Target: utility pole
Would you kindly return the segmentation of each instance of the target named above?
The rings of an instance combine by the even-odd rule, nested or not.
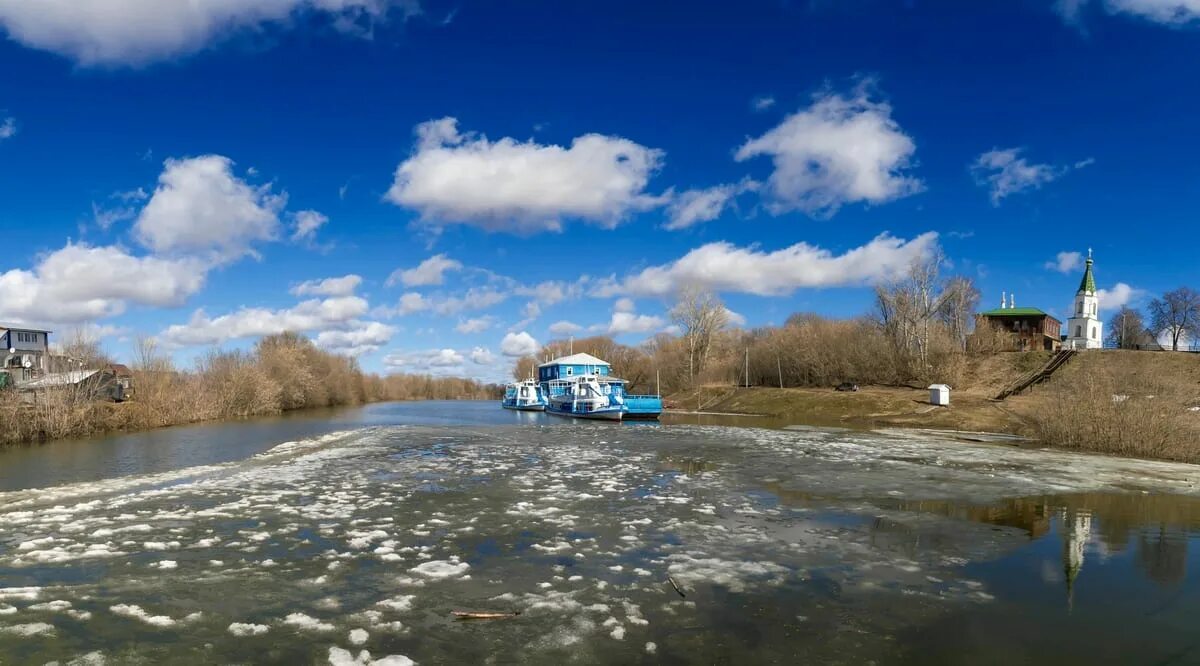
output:
[[[777,353],[777,370],[780,390],[784,388],[783,381],[781,366],[781,361],[779,356]]]
[[[750,385],[749,380],[748,369],[749,351],[747,346],[745,353],[745,367],[744,371],[745,383],[745,387],[749,388]]]

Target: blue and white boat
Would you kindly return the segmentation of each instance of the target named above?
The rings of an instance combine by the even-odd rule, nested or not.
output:
[[[576,418],[618,421],[629,419],[656,420],[662,411],[662,397],[655,395],[628,395],[626,389],[627,381],[612,376],[610,364],[591,355],[581,353],[559,358],[538,366],[538,380],[545,396],[547,413]]]
[[[505,393],[502,403],[502,408],[523,411],[542,411],[546,409],[546,400],[542,387],[532,379],[508,384],[505,389]]]

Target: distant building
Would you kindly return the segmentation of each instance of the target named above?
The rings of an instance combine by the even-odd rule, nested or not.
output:
[[[1033,351],[1042,350],[1055,351],[1059,349],[1061,344],[1061,321],[1036,307],[1015,307],[1015,296],[1004,294],[999,308],[977,314],[976,327],[989,326],[1013,335],[1013,344],[1010,351]]]
[[[1098,316],[1098,297],[1093,272],[1093,261],[1090,248],[1084,274],[1074,301],[1073,317],[1068,318],[1066,336],[1062,344],[1064,348],[1081,350],[1086,349],[1100,349],[1103,345],[1103,325]]]
[[[27,380],[46,372],[48,368],[48,337],[52,331],[15,326],[0,325],[0,357],[3,361],[0,372],[7,372],[16,380]]]

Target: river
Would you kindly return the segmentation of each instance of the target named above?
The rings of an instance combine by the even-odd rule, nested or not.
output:
[[[423,664],[508,663],[1174,664],[1200,662],[1194,619],[1200,611],[1196,571],[1200,522],[1200,467],[954,441],[927,432],[737,427],[756,424],[591,424],[503,411],[494,403],[396,403],[271,419],[195,426],[0,452],[0,664],[246,663]],[[451,613],[466,610],[515,614],[501,619],[462,621]]]

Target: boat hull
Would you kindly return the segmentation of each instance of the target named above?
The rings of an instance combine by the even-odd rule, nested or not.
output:
[[[610,421],[621,421],[624,415],[622,410],[618,409],[604,409],[585,412],[577,412],[560,410],[556,409],[552,406],[548,406],[545,411],[549,414],[570,418]]]
[[[538,404],[532,405],[516,405],[502,404],[502,408],[517,411],[545,411],[547,406]]]

